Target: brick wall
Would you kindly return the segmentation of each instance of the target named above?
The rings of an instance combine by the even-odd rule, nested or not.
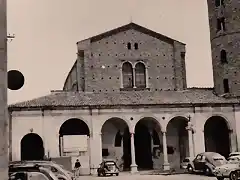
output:
[[[78,43],[78,51],[84,50],[84,60],[79,57],[78,60],[78,74],[79,76],[78,81],[79,88],[88,92],[116,92],[120,91],[121,79],[121,67],[124,61],[129,61],[134,65],[139,61],[143,61],[148,70],[148,83],[150,90],[155,91],[167,90],[184,89],[186,86],[186,80],[185,65],[184,58],[180,56],[182,52],[185,52],[185,45],[176,41],[173,43],[164,41],[132,29],[130,29],[102,39],[92,42],[89,40],[82,41]],[[127,47],[129,41],[133,48],[130,51]],[[134,49],[134,43],[138,43],[139,49],[137,50]],[[102,68],[103,65],[106,68]],[[84,83],[82,82],[84,78]]]
[[[224,94],[223,79],[227,77],[229,81],[230,93],[233,95],[240,96],[240,75],[239,71],[240,67],[240,50],[239,52],[240,46],[240,5],[239,0],[224,0],[224,6],[215,7],[215,0],[208,0],[208,6],[210,29],[211,38],[212,54],[212,59],[214,80],[214,84],[216,92],[220,94]],[[225,23],[226,31],[217,31],[217,18],[225,17]],[[220,52],[222,49],[226,50],[228,63],[226,64],[221,63],[220,58]]]

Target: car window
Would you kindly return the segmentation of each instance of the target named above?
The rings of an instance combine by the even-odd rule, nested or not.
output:
[[[10,180],[27,180],[27,176],[25,172],[18,172],[10,175]]]
[[[29,172],[28,175],[28,180],[49,180],[48,177],[47,177],[43,174],[39,172]]]
[[[202,155],[197,155],[196,159],[199,160],[203,159],[202,158]]]
[[[59,171],[54,167],[52,165],[51,168],[50,168],[52,172],[56,173],[57,172]]]
[[[238,153],[233,153],[229,155],[231,156],[229,157],[234,156],[239,156],[240,154]]]
[[[190,162],[190,160],[188,159],[184,159],[183,162]]]
[[[201,159],[201,160],[206,161],[207,160],[206,156],[203,155]]]

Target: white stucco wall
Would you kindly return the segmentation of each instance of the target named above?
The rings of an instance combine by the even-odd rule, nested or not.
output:
[[[205,151],[204,138],[204,130],[203,132],[204,125],[207,119],[214,115],[223,116],[229,124],[230,129],[232,129],[231,143],[232,151],[237,150],[236,134],[236,130],[240,128],[240,124],[234,119],[240,117],[240,112],[238,109],[233,112],[232,107],[212,108],[208,108],[195,108],[195,112],[192,108],[158,108],[120,109],[70,110],[57,110],[40,112],[42,111],[16,111],[12,112],[12,156],[12,160],[20,160],[20,143],[23,136],[29,133],[31,129],[40,136],[41,136],[44,142],[45,152],[49,152],[50,157],[59,157],[59,130],[61,125],[67,120],[71,118],[78,118],[84,121],[88,125],[90,132],[90,145],[89,149],[90,159],[90,168],[96,168],[102,160],[102,153],[101,149],[106,147],[110,148],[111,155],[112,157],[117,156],[121,157],[121,148],[114,147],[115,136],[117,132],[116,126],[106,123],[102,131],[103,124],[109,119],[114,117],[122,119],[128,125],[130,132],[134,132],[134,128],[139,120],[145,117],[150,117],[155,119],[160,129],[164,130],[171,119],[177,116],[181,116],[186,118],[190,115],[194,130],[193,138],[195,154]],[[167,131],[167,142],[169,146],[178,147],[178,140],[174,134],[175,130]],[[179,161],[179,154],[175,153],[174,155],[169,155],[169,161],[174,167]],[[162,154],[159,159],[153,161],[159,161],[163,162]],[[160,143],[162,141],[161,132],[159,134]],[[188,147],[185,152],[188,156]],[[187,148],[188,146],[188,142],[186,142]],[[163,165],[159,162],[159,166]],[[238,135],[238,142],[240,139]]]

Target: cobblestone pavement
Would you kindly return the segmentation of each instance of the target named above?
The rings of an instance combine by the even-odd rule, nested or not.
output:
[[[165,176],[167,175],[141,175],[137,174],[135,175],[131,175],[128,173],[122,173],[118,175],[120,176],[109,176],[105,177],[89,176],[82,176],[78,179],[81,180],[98,180],[96,179],[102,180],[106,179],[111,180],[151,180],[149,179],[154,180],[217,180],[216,177],[209,177],[201,175],[183,174],[175,175],[171,175]]]

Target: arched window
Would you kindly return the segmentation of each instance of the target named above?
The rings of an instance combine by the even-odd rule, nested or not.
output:
[[[146,86],[146,74],[145,70],[146,72],[145,65],[142,63],[140,62],[136,64],[135,69],[135,80],[136,78],[135,82],[135,86],[139,88],[145,88]]]
[[[134,46],[135,50],[138,50],[138,43],[135,43]]]
[[[125,62],[122,67],[123,84],[123,88],[132,88],[133,86],[133,70],[132,66],[129,62]]]
[[[227,52],[225,50],[221,50],[220,56],[222,64],[223,63],[227,63]]]

